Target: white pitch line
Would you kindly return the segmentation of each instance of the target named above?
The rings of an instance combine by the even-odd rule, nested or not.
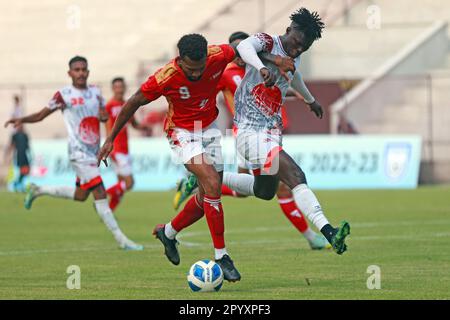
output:
[[[79,248],[44,249],[28,250],[0,251],[0,256],[30,255],[41,254],[61,253],[82,252],[116,251],[121,249],[110,247],[84,247]],[[360,236],[354,237],[350,236],[351,241],[392,240],[410,240],[417,239],[422,240],[446,237],[450,237],[450,232],[440,232],[432,234],[400,235],[374,236]],[[368,222],[352,223],[351,226],[355,228],[370,228],[386,226],[397,226],[450,225],[450,219],[448,220],[433,220],[413,222],[412,221],[396,222]],[[209,235],[209,230],[204,231],[184,232],[177,236],[178,241],[184,246],[189,247],[211,247],[211,242],[198,242],[186,241],[183,239],[199,236],[205,236]],[[227,230],[226,234],[238,234],[247,233],[251,234],[268,232],[273,231],[280,231],[293,230],[292,226],[281,226],[279,227],[262,227],[235,229]],[[227,243],[231,245],[238,245],[242,246],[251,245],[277,244],[292,243],[292,239],[288,240],[250,240],[243,241],[228,241]],[[144,253],[146,249],[158,249],[163,247],[159,244],[149,243],[144,243]]]
[[[63,253],[86,252],[90,252],[113,251],[124,251],[117,247],[81,247],[79,248],[72,248],[50,249],[46,249],[26,250],[4,251],[0,251],[0,256],[28,255],[40,254]],[[144,244],[144,249],[154,249],[161,248],[161,246],[156,244]]]

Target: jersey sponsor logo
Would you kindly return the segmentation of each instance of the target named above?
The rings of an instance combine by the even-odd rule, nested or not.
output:
[[[220,71],[216,73],[209,79],[211,80],[215,79],[221,75],[223,73]]]
[[[282,103],[282,94],[280,90],[277,86],[267,87],[262,83],[255,86],[252,91],[253,96],[256,104],[263,113],[269,116],[273,116],[273,115],[278,113]]]
[[[99,129],[100,131],[99,121],[97,117],[94,117],[90,116],[92,117],[87,117],[83,119],[80,123],[79,128],[79,136],[82,142],[89,145],[96,145],[99,143],[100,139],[100,134]]]

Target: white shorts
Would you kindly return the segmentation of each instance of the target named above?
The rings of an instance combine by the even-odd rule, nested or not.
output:
[[[239,168],[243,169],[252,170],[253,166],[247,160],[241,156],[239,152],[237,152],[236,155],[236,159],[238,170]],[[235,148],[237,151],[237,132],[234,140],[235,144]]]
[[[131,157],[129,154],[121,153],[114,153],[111,158],[113,159],[114,169],[116,174],[124,177],[133,175],[132,174],[132,164]]]
[[[245,164],[250,170],[263,170],[267,173],[275,171],[278,171],[278,164],[273,161],[282,149],[282,136],[280,130],[264,131],[259,131],[244,129],[239,129],[237,137],[237,150],[239,162]]]
[[[204,153],[209,164],[213,165],[218,173],[224,169],[221,144],[220,143],[222,134],[215,123],[214,123],[200,131],[195,132],[180,128],[173,128],[168,133],[168,138],[170,146],[173,152],[172,159],[176,164],[186,164],[194,157]]]
[[[102,183],[102,179],[100,175],[100,171],[96,160],[92,159],[93,160],[74,161],[72,159],[71,164],[75,172],[77,177],[76,182],[77,187],[79,187],[84,190],[88,190]]]

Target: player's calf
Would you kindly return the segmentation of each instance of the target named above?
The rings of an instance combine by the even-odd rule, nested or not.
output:
[[[303,171],[287,153],[281,150],[279,157],[280,157],[280,167],[278,175],[281,181],[285,183],[292,191],[295,202],[297,206],[320,231],[338,254],[342,254],[347,248],[345,240],[349,233],[349,226],[347,222],[343,228],[339,229],[332,226],[327,219],[317,198],[313,192],[306,183],[306,178]]]

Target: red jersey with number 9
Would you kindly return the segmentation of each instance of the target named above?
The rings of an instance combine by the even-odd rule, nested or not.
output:
[[[165,96],[169,104],[167,115],[165,122],[165,130],[167,131],[175,127],[186,129],[192,131],[195,127],[203,128],[207,127],[217,118],[218,112],[216,101],[217,86],[222,74],[226,67],[235,57],[234,49],[230,45],[208,46],[208,50],[206,66],[201,78],[197,81],[191,81],[187,78],[177,62],[179,58],[175,58],[149,78],[141,87],[141,91],[144,96],[151,101],[155,100],[161,96]]]

